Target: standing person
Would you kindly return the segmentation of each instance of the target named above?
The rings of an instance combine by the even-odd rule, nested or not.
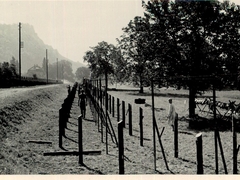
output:
[[[67,86],[68,92],[69,95],[71,91],[71,86],[69,85]]]
[[[172,99],[171,98],[167,101],[169,101],[169,109],[167,119],[168,117],[168,123],[172,128],[173,132],[174,130],[174,122],[176,117],[176,113],[174,105],[172,103]]]
[[[80,111],[83,117],[84,118],[85,118],[86,110],[87,102],[87,98],[85,92],[84,94],[84,89],[83,91],[82,89],[81,94],[79,94],[78,106],[80,106]]]
[[[78,87],[78,94],[79,96],[82,90],[81,84],[79,82]]]

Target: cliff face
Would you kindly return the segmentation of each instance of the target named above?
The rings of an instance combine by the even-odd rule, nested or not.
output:
[[[57,50],[52,48],[51,46],[44,44],[44,42],[40,39],[32,26],[28,24],[22,24],[21,33],[21,40],[23,43],[23,47],[21,50],[22,72],[22,73],[26,73],[28,69],[35,65],[36,64],[40,66],[42,66],[42,64],[43,60],[46,55],[46,49],[48,49],[48,55],[49,63],[57,62],[56,61],[56,57],[60,60],[67,60],[74,64],[73,69],[73,73],[75,73],[76,69],[79,67],[84,66],[80,63],[77,63],[72,61],[67,58],[62,56]],[[17,61],[19,58],[19,29],[18,24],[7,25],[5,24],[0,24],[0,62],[9,62],[14,56]]]

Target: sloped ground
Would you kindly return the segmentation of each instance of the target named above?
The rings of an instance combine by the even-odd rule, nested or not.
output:
[[[67,90],[65,85],[59,85],[40,88],[24,89],[20,92],[11,93],[5,98],[1,96],[0,121],[1,119],[0,139],[1,143],[0,150],[0,174],[48,174],[52,175],[67,174],[118,174],[118,148],[112,141],[110,135],[108,135],[108,154],[106,154],[106,146],[105,127],[103,130],[103,142],[101,142],[101,134],[98,129],[97,116],[93,116],[88,102],[86,118],[83,121],[83,151],[100,150],[102,155],[84,155],[83,161],[84,166],[78,164],[78,156],[44,156],[43,154],[47,152],[74,151],[78,151],[78,118],[80,110],[77,104],[77,95],[74,101],[66,131],[66,138],[63,138],[63,149],[59,148],[58,143],[58,111],[67,95]],[[139,105],[134,104],[134,99],[140,97],[129,92],[117,92],[111,91],[112,95],[126,101],[126,108],[128,103],[133,104],[133,136],[128,136],[128,118],[126,118],[126,127],[124,131],[125,174],[196,174],[196,152],[195,135],[199,132],[203,132],[204,174],[214,174],[215,167],[215,163],[213,131],[197,130],[189,129],[187,121],[179,121],[179,158],[174,158],[173,133],[171,129],[166,123],[167,97],[160,97],[155,99],[155,102],[157,110],[156,115],[158,126],[160,131],[165,127],[162,137],[162,141],[169,167],[168,171],[164,162],[161,149],[156,136],[157,152],[157,172],[154,171],[153,156],[152,128],[151,107],[142,105],[141,106],[144,110],[144,118],[143,123],[144,139],[143,146],[140,146],[139,131]],[[232,136],[230,131],[220,133],[229,174],[232,174]],[[185,99],[177,97],[173,100],[180,117],[185,115],[187,109]],[[117,129],[116,108],[114,117],[110,114],[112,124],[117,136]],[[219,155],[219,173],[224,175],[224,172],[220,154]],[[145,96],[147,104],[151,104],[151,96]],[[28,142],[32,140],[46,142],[41,144]]]
[[[64,85],[54,85],[52,86],[42,86],[31,88],[13,89],[9,89],[9,91],[3,90],[5,98],[1,96],[1,105],[0,114],[1,124],[0,137],[1,141],[0,152],[0,174],[22,174],[41,173],[40,165],[45,165],[45,163],[42,159],[42,153],[47,149],[51,147],[50,145],[40,145],[27,142],[30,140],[44,140],[51,141],[52,136],[53,137],[58,135],[54,134],[53,127],[58,126],[58,110],[67,94],[67,90]],[[12,90],[12,93],[7,93]]]

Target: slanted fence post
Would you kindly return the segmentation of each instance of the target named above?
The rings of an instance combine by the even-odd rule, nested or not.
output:
[[[198,133],[196,136],[196,140],[197,152],[197,174],[203,174],[203,158],[202,143],[202,133]]]

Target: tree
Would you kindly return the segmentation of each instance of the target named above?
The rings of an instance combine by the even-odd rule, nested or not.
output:
[[[9,62],[3,62],[1,67],[2,71],[2,78],[6,80],[11,78],[13,75],[13,74],[10,68]]]
[[[140,93],[143,93],[143,88],[144,82],[149,82],[149,77],[151,70],[149,69],[153,66],[150,65],[153,58],[152,53],[151,43],[152,39],[151,28],[149,20],[149,18],[143,18],[138,16],[133,19],[129,23],[127,27],[123,28],[124,34],[118,40],[118,46],[121,50],[123,55],[123,58],[127,61],[128,67],[128,68],[131,72],[132,80],[137,84],[139,84],[140,88]]]
[[[86,67],[79,67],[76,71],[75,75],[78,81],[82,80],[84,77],[89,77],[90,75],[90,69]]]
[[[83,58],[85,62],[86,60],[88,63],[88,65],[91,71],[92,75],[93,78],[97,78],[97,77],[100,73],[98,72],[99,66],[97,63],[97,58],[94,52],[92,51],[94,50],[90,50],[86,52]]]
[[[159,74],[159,76],[164,75],[168,77],[170,76],[174,77],[172,83],[179,83],[186,84],[189,88],[189,93],[190,97],[189,102],[189,113],[190,117],[195,116],[195,97],[198,90],[209,88],[209,81],[204,77],[209,77],[219,75],[222,73],[223,54],[227,55],[227,58],[231,56],[235,58],[229,67],[237,62],[237,47],[239,50],[239,40],[232,37],[236,36],[238,39],[240,35],[236,33],[239,29],[239,22],[235,19],[239,19],[239,7],[233,6],[223,9],[222,4],[215,1],[193,1],[187,2],[179,1],[173,2],[163,1],[149,1],[146,5],[143,1],[143,5],[146,10],[145,16],[150,18],[150,20],[153,24],[152,33],[156,40],[160,41],[159,45],[155,44],[156,53],[155,64],[156,64],[165,68],[158,68],[164,72]],[[234,44],[234,48],[225,42],[224,38],[231,39]],[[185,81],[179,80],[181,76],[186,77],[190,77]],[[224,45],[232,48],[228,48],[223,51]],[[232,12],[223,14],[220,12],[222,12]],[[232,71],[236,72],[236,68],[231,70]],[[159,40],[164,38],[164,41]],[[230,49],[235,49],[231,51]]]
[[[131,76],[131,72],[130,67],[128,62],[124,59],[120,49],[118,47],[118,50],[114,52],[115,56],[113,59],[113,66],[114,72],[112,76],[112,78],[110,75],[111,81],[111,83],[120,83],[129,82]]]
[[[218,31],[215,33],[218,33],[218,38],[213,39],[214,42],[218,48],[221,52],[222,60],[222,65],[224,69],[223,73],[227,74],[231,74],[231,76],[226,76],[223,78],[225,83],[226,82],[228,83],[225,85],[231,85],[235,87],[238,85],[238,76],[240,65],[240,51],[239,53],[240,45],[240,24],[239,20],[240,16],[240,5],[236,6],[236,5],[227,1],[222,2],[224,3],[219,4],[219,14],[218,18],[219,26]]]
[[[101,41],[97,46],[90,48],[92,49],[91,51],[87,51],[84,57],[84,61],[87,61],[90,69],[91,69],[91,78],[97,78],[103,76],[105,77],[105,81],[106,91],[107,89],[109,75],[116,76],[114,75],[119,75],[119,71],[118,73],[114,73],[116,72],[114,68],[116,67],[116,63],[121,59],[121,54],[118,48],[111,44],[108,44],[107,42]]]
[[[65,79],[71,82],[74,82],[74,76],[72,68],[72,66],[71,62],[65,60],[61,60],[59,63],[59,67],[62,68],[62,71],[60,69],[60,73],[61,71],[64,79]],[[55,70],[57,69],[55,68],[54,68]]]
[[[10,61],[10,66],[14,75],[17,75],[19,70],[19,66],[18,62],[13,55],[12,58]]]
[[[84,57],[84,61],[87,61],[92,74],[91,74],[93,78],[97,78],[100,76],[104,75],[106,80],[109,74],[114,74],[114,62],[117,57],[117,55],[118,49],[113,45],[106,42],[102,41],[96,46],[91,48],[92,49],[91,51],[87,51]]]

